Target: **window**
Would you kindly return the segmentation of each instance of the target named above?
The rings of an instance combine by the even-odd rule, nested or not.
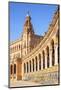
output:
[[[45,69],[45,52],[44,51],[42,52],[43,58],[43,69]]]
[[[14,74],[16,74],[16,64],[14,64]]]
[[[39,70],[41,70],[41,54],[39,54]]]

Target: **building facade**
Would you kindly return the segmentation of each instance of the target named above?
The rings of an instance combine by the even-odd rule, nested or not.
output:
[[[25,21],[23,29],[22,37],[19,39],[15,41],[10,43],[10,80],[18,80],[16,81],[21,80],[28,80],[38,82],[44,85],[54,84],[58,84],[59,80],[58,82],[59,76],[59,55],[58,57],[59,53],[58,55],[59,51],[59,11],[57,10],[54,15],[53,19],[50,25],[49,26],[48,31],[43,35],[45,36],[40,36],[35,34],[31,21],[31,19],[30,15],[27,15]]]

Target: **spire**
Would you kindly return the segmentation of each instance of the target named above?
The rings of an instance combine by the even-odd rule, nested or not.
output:
[[[26,17],[24,26],[31,25],[31,18],[28,10]]]
[[[28,16],[26,17],[30,16],[29,11],[28,11],[26,16]]]
[[[26,20],[31,20],[31,17],[29,11],[28,11],[26,16]]]
[[[27,31],[27,30],[30,31],[34,32],[33,29],[32,23],[31,22],[31,18],[29,12],[30,11],[28,11],[26,16],[24,26],[24,30]]]

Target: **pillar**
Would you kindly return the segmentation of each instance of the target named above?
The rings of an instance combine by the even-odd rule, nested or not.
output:
[[[46,50],[44,50],[45,52],[45,70],[47,67],[47,54]]]
[[[55,65],[58,65],[58,44],[56,43],[54,44],[55,56]]]
[[[36,70],[36,66],[35,57],[34,60],[34,73]]]
[[[49,47],[49,67],[52,67],[52,48],[50,44]]]
[[[43,56],[41,52],[41,70],[43,70]]]
[[[39,53],[37,58],[38,64],[38,72],[39,70]]]
[[[28,62],[28,71],[30,74],[30,62]]]

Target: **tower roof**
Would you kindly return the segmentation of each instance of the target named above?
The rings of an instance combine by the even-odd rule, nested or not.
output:
[[[31,17],[29,11],[28,11],[26,15],[26,18],[31,20]]]
[[[28,10],[25,21],[24,26],[28,26],[29,25],[30,27],[31,23],[31,18],[29,12]]]
[[[30,15],[29,11],[28,10],[26,17],[29,17]]]
[[[24,30],[27,30],[25,28],[28,28],[28,31],[33,31],[34,33],[33,28],[33,26],[31,22],[31,18],[29,12],[30,11],[28,11],[26,16],[24,25]]]

